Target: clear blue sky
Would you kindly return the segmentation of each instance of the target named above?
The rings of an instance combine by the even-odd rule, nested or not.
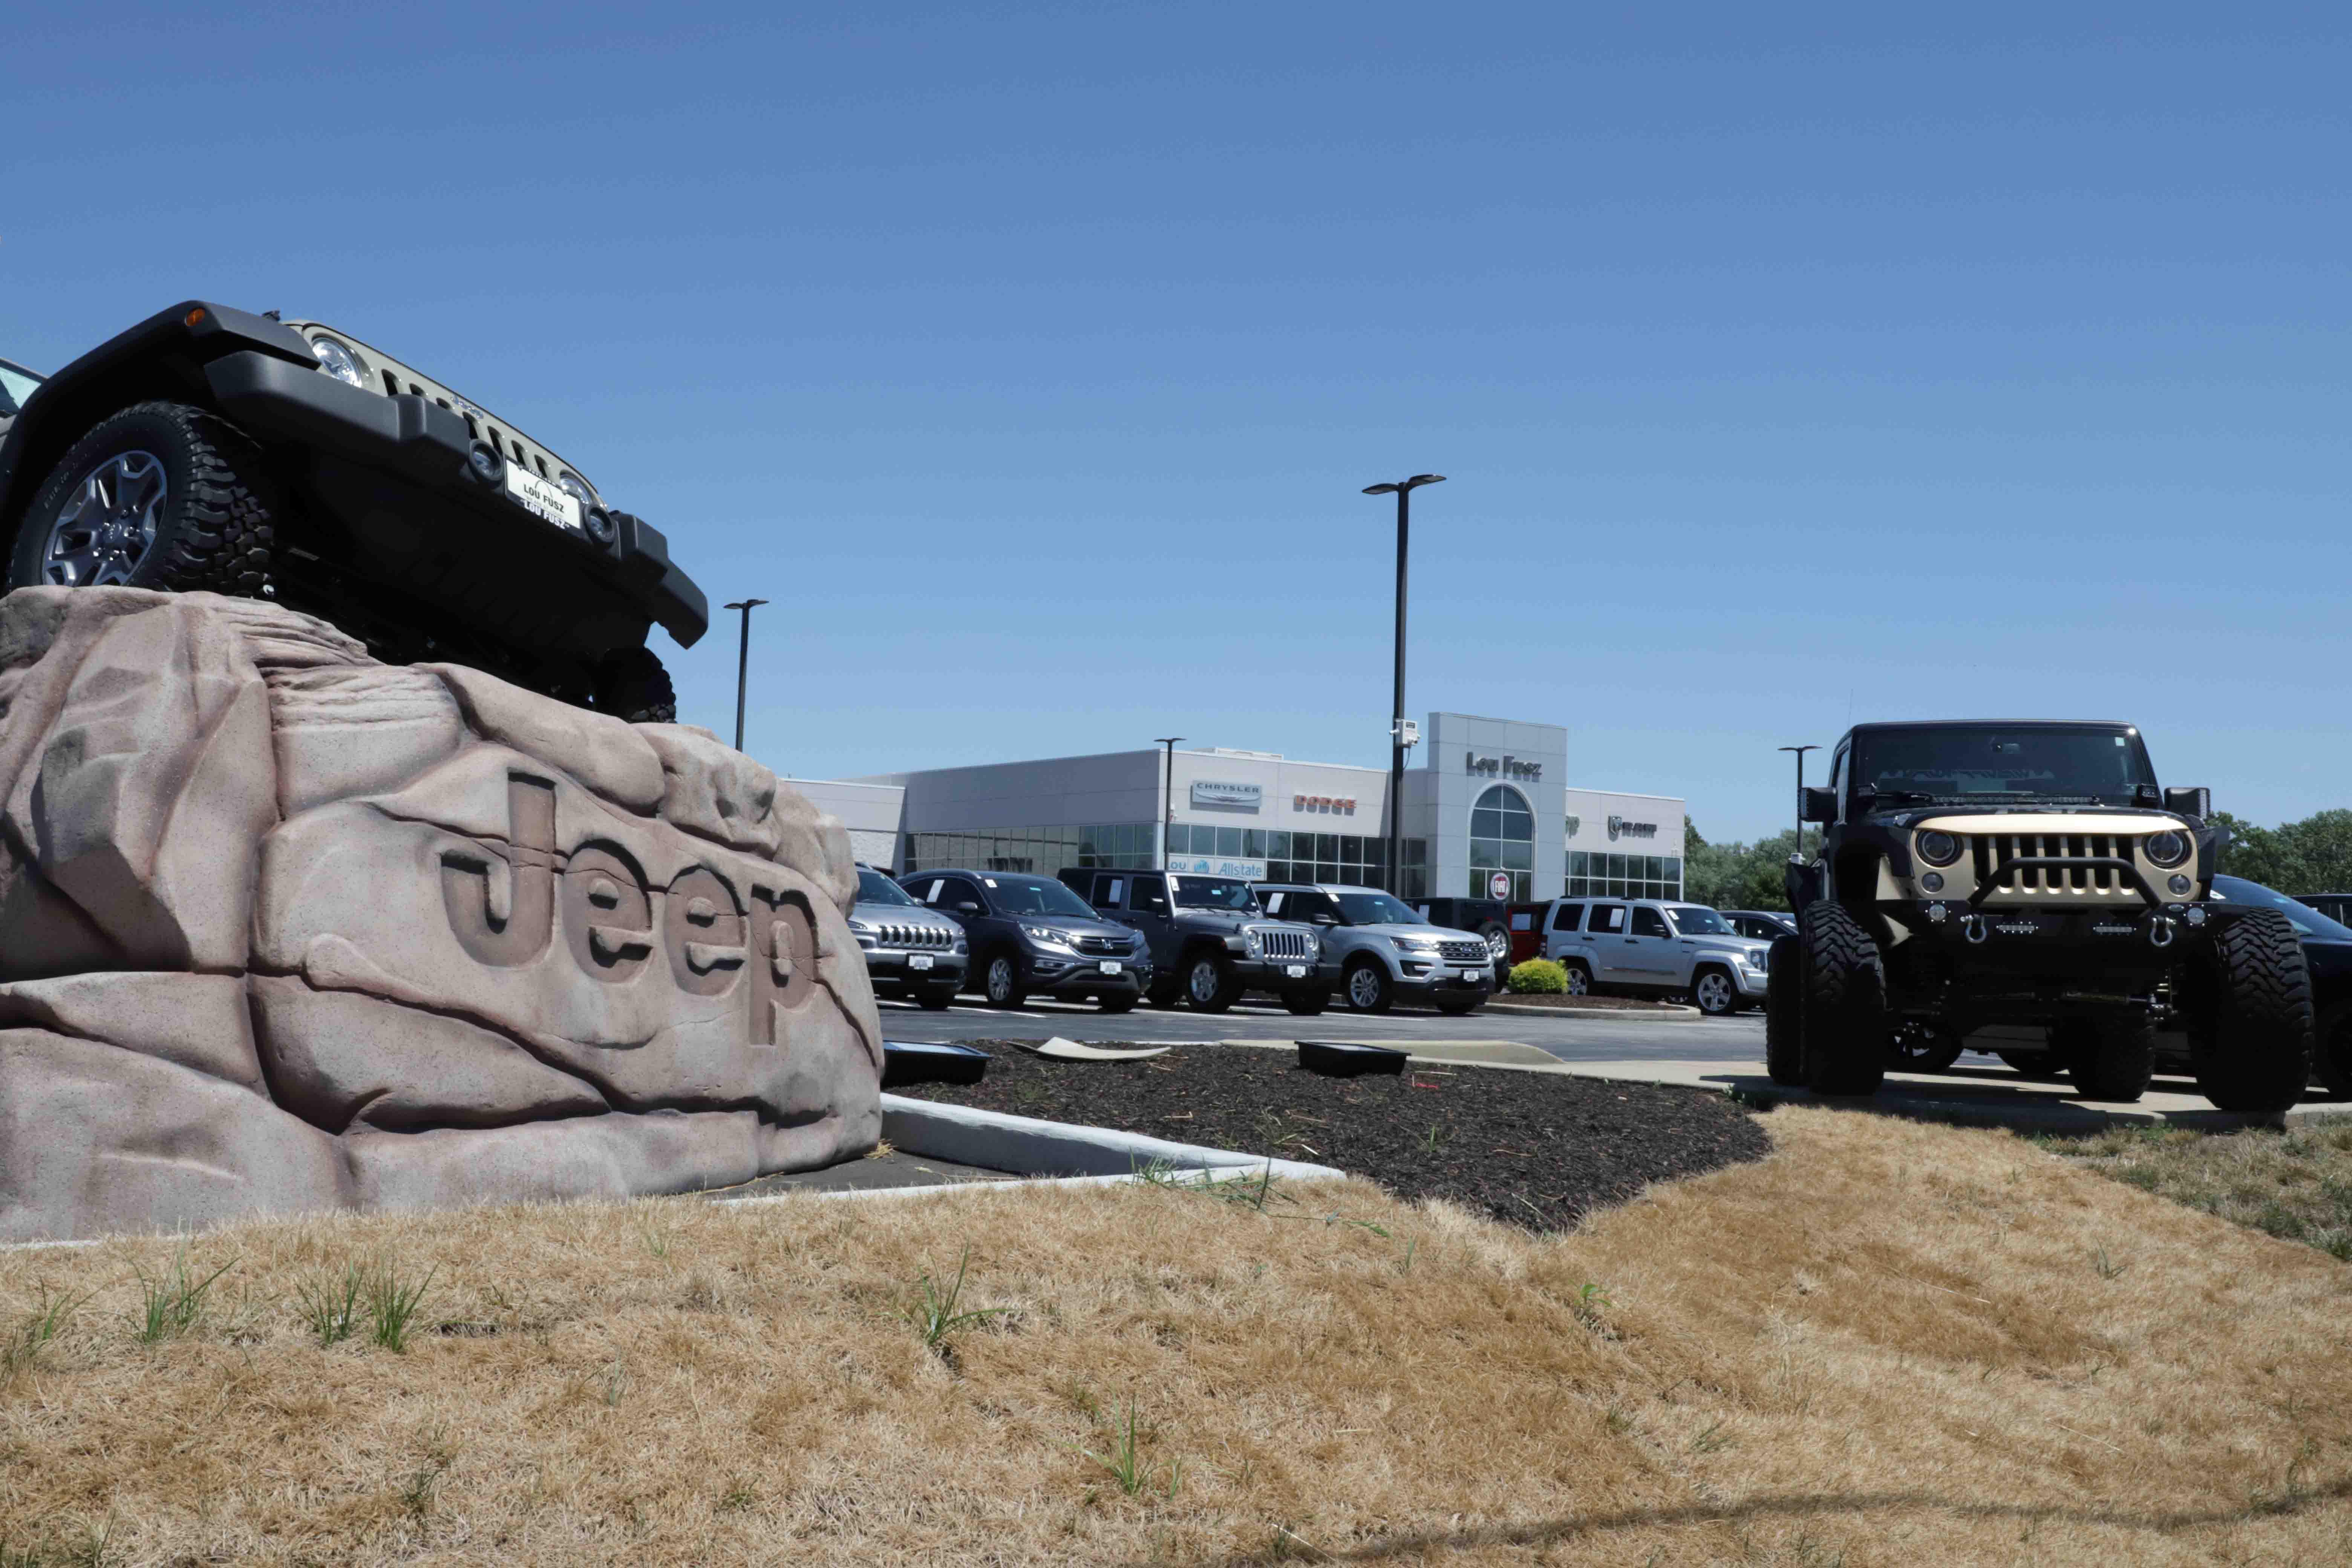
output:
[[[2348,651],[2347,185],[2352,25],[2342,8],[1431,5],[463,6],[25,7],[0,26],[8,135],[0,151],[0,353],[48,370],[136,318],[188,295],[337,321],[508,414],[663,528],[715,602],[757,594],[751,749],[803,777],[1122,748],[1167,733],[1322,760],[1386,760],[1391,515],[1361,485],[1424,469],[1452,476],[1417,508],[1410,712],[1445,708],[1568,724],[1573,783],[1683,795],[1709,837],[1749,837],[1787,820],[1787,741],[1831,742],[1850,719],[1966,714],[2128,717],[2147,729],[2162,773],[2260,821],[2352,803],[2342,686]],[[671,660],[688,719],[730,726],[735,639],[726,625]]]

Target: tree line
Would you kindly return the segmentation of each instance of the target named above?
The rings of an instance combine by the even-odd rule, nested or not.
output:
[[[2231,839],[2221,858],[2221,869],[2291,895],[2352,890],[2352,809],[2332,809],[2274,827],[2259,826],[2226,813],[2216,813],[2213,820],[2229,830]],[[1709,843],[1686,818],[1684,857],[1685,899],[1723,909],[1787,910],[1782,869],[1799,841],[1793,829],[1750,843]],[[1802,856],[1809,860],[1820,852],[1819,829],[1805,829]]]

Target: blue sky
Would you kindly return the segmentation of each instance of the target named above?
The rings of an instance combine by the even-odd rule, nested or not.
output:
[[[1417,499],[1409,712],[1442,708],[1566,723],[1575,784],[1684,795],[1710,837],[1752,837],[1788,818],[1787,741],[1831,742],[1850,719],[1975,714],[2127,717],[2147,730],[2161,773],[2260,821],[2349,803],[2347,315],[2352,20],[2335,7],[1909,7],[1232,5],[142,7],[103,3],[14,16],[0,58],[12,128],[0,154],[0,353],[49,370],[134,319],[190,295],[335,321],[456,385],[575,459],[611,498],[658,523],[716,602],[757,594],[750,749],[802,777],[1124,748],[1163,733],[1328,761],[1385,762],[1392,514],[1360,486],[1424,469],[1451,477]],[[729,624],[670,661],[688,720],[730,727],[736,648]]]

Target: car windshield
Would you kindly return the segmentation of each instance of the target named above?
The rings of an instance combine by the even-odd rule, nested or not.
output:
[[[1180,907],[1255,912],[1258,907],[1250,885],[1238,879],[1185,875],[1171,878],[1173,902]]]
[[[1061,882],[1033,878],[1003,876],[985,879],[990,898],[1001,912],[1009,915],[1055,915],[1092,919],[1097,912]]]
[[[1419,925],[1430,923],[1411,908],[1391,896],[1382,892],[1339,892],[1333,895],[1339,906],[1345,920],[1351,925],[1371,925],[1387,924]]]
[[[858,871],[859,889],[857,902],[890,905],[910,905],[914,902],[900,887],[880,873],[870,868],[861,868]]]
[[[2130,804],[2140,786],[2155,787],[2155,776],[2137,732],[2112,726],[2038,726],[2006,729],[1995,726],[1955,725],[1861,732],[1855,739],[1852,774],[1855,794],[1874,789],[1882,801],[1967,802],[1975,799],[2054,799],[2093,804]]]
[[[1667,912],[1678,933],[1685,936],[1734,934],[1719,914],[1712,909],[1697,906],[1676,906],[1668,908]]]
[[[0,413],[14,414],[45,379],[11,363],[0,360]]]
[[[2352,930],[2307,906],[2260,884],[2231,876],[2217,875],[2212,881],[2212,897],[2218,900],[2275,909],[2284,913],[2301,936],[2323,940],[2352,942]]]

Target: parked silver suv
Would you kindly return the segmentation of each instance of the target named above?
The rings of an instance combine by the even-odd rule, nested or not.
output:
[[[899,885],[882,873],[862,864],[857,867],[859,891],[849,921],[878,994],[887,987],[895,988],[928,1010],[945,1010],[961,987],[970,961],[963,931],[954,921],[915,902]]]
[[[1739,935],[1715,909],[1676,900],[1602,899],[1557,900],[1548,908],[1543,924],[1544,956],[1562,963],[1569,973],[1570,992],[1581,994],[1595,984],[1689,994],[1703,1012],[1721,1016],[1763,1002],[1768,988],[1768,943]]]
[[[1257,885],[1257,898],[1270,916],[1314,926],[1321,939],[1320,979],[1336,986],[1352,1010],[1386,1013],[1400,996],[1426,1003],[1448,1014],[1465,1014],[1483,1005],[1494,988],[1494,963],[1486,942],[1475,933],[1435,926],[1389,893],[1375,889],[1341,885],[1279,883]]]

